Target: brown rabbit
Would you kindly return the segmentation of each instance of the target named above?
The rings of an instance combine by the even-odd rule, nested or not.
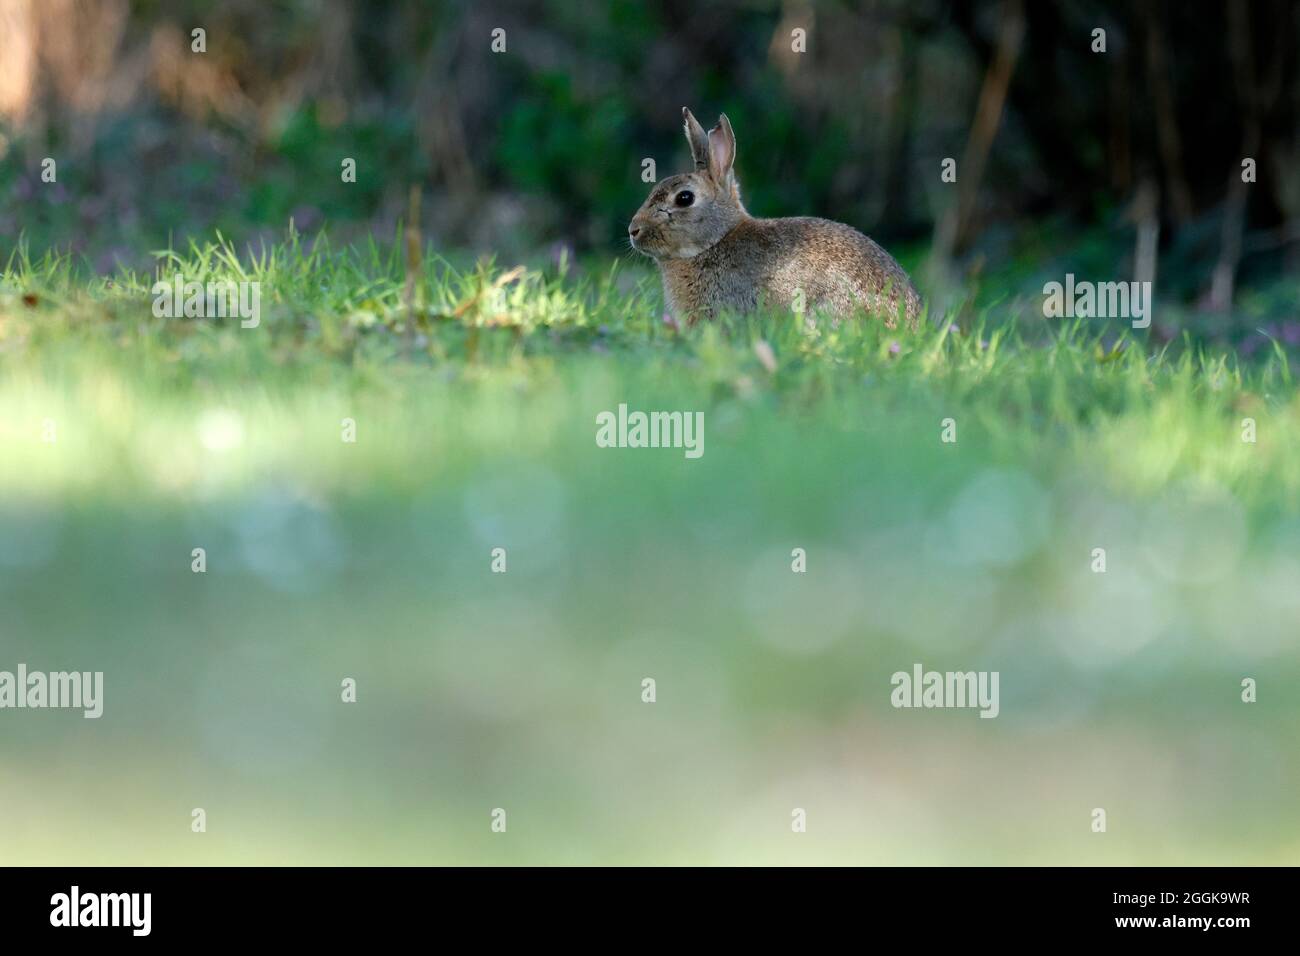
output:
[[[840,318],[860,307],[882,316],[891,328],[900,314],[913,325],[921,309],[921,300],[907,274],[889,254],[869,238],[847,225],[812,217],[765,219],[751,217],[742,205],[733,166],[736,152],[733,130],[725,113],[707,134],[688,108],[683,109],[685,132],[696,167],[694,172],[668,177],[657,184],[628,227],[632,247],[656,260],[661,273],[668,307],[676,318],[689,322],[726,310],[747,313],[763,302],[791,307],[801,289],[806,309],[821,308]]]

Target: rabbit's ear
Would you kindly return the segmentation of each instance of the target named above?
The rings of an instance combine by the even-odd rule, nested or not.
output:
[[[701,125],[693,115],[689,109],[684,107],[682,112],[684,121],[684,131],[689,144],[696,169],[709,169],[710,145],[709,138]]]
[[[727,117],[721,114],[717,125],[708,133],[709,157],[708,167],[713,178],[720,183],[725,183],[732,172],[736,151],[734,133]]]

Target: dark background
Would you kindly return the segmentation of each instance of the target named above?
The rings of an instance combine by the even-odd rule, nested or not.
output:
[[[424,233],[443,252],[527,258],[568,248],[581,257],[626,254],[625,224],[645,196],[641,162],[653,157],[661,177],[685,166],[679,109],[689,104],[708,126],[724,110],[738,131],[740,184],[756,215],[818,214],[850,222],[889,246],[934,297],[952,283],[987,304],[1030,292],[1068,272],[1101,280],[1135,278],[1134,250],[1139,229],[1158,230],[1158,293],[1164,303],[1153,333],[1159,339],[1186,329],[1252,350],[1264,340],[1244,334],[1259,327],[1290,345],[1300,344],[1300,68],[1297,63],[1300,4],[1292,0],[1245,2],[818,2],[577,2],[439,3],[339,0],[193,2],[1,0],[0,16],[0,253],[23,233],[34,250],[72,249],[98,271],[150,265],[153,250],[219,230],[238,243],[282,235],[290,219],[307,235],[326,225],[333,236],[393,235],[412,183],[422,185]],[[40,182],[40,160],[58,159],[58,183]],[[939,180],[944,157],[958,160],[958,183]],[[207,53],[190,52],[190,30],[207,30]],[[357,160],[357,183],[341,182],[341,158]],[[1257,183],[1240,182],[1244,156],[1257,160]],[[790,51],[795,28],[807,30],[807,53]],[[506,30],[506,52],[490,49],[495,28]],[[1091,50],[1096,28],[1106,30],[1106,53]]]

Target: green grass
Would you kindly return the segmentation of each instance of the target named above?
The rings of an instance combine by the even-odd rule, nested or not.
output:
[[[169,862],[1286,862],[1300,849],[1293,799],[1300,773],[1290,756],[1299,678],[1300,402],[1282,349],[1250,365],[1182,343],[1156,352],[1113,326],[1006,322],[995,308],[953,315],[912,332],[770,314],[682,330],[665,323],[656,279],[638,264],[473,265],[426,253],[411,284],[400,244],[342,249],[296,237],[242,258],[224,241],[160,257],[160,274],[261,282],[261,326],[243,330],[235,319],[155,319],[148,274],[90,280],[71,260],[14,251],[0,281],[0,595],[6,610],[0,666],[103,668],[108,702],[98,725],[64,714],[7,712],[0,800],[31,823],[8,852],[18,861]],[[1002,673],[1002,716],[892,710],[888,676],[919,661],[935,669],[994,669]],[[596,447],[596,415],[619,406],[705,413],[705,454]],[[338,703],[340,677],[358,678],[359,703]],[[510,810],[509,835],[490,834],[490,809]],[[191,807],[208,809],[209,834],[189,833]],[[794,806],[809,809],[809,833],[788,832]],[[1260,680],[1259,703],[1239,702],[1244,676]],[[508,549],[509,573],[490,573],[491,548]],[[1109,811],[1110,833],[1089,833],[1090,811]],[[657,677],[659,702],[640,703],[642,677]],[[190,573],[192,548],[206,548],[209,572]],[[791,574],[791,549],[807,550],[808,573]],[[1095,547],[1107,549],[1107,573],[1091,571]],[[341,441],[343,419],[356,421],[356,443]],[[1257,441],[1242,441],[1242,419],[1255,419]],[[944,419],[955,420],[957,442],[941,442]]]
[[[1300,490],[1296,393],[1282,348],[1249,367],[1185,343],[1153,353],[1111,324],[1043,321],[1033,329],[997,322],[995,307],[958,320],[929,321],[919,333],[897,332],[867,320],[808,330],[789,313],[738,319],[682,331],[665,322],[657,284],[648,272],[617,263],[575,279],[566,268],[508,269],[483,263],[460,269],[430,253],[408,304],[400,247],[334,251],[323,238],[307,249],[294,234],[289,242],[240,258],[225,241],[159,255],[159,273],[80,281],[74,261],[49,255],[36,263],[20,247],[0,279],[0,334],[7,406],[30,414],[5,416],[5,441],[31,467],[4,471],[6,488],[33,493],[69,482],[103,490],[153,487],[155,477],[134,435],[142,430],[183,447],[195,413],[214,404],[261,409],[262,447],[247,449],[229,476],[249,480],[310,453],[345,471],[348,456],[370,469],[399,473],[431,452],[411,439],[427,430],[430,408],[437,408],[440,432],[517,440],[497,418],[505,404],[514,418],[543,415],[585,441],[592,425],[578,401],[585,383],[606,393],[672,397],[676,407],[727,412],[748,426],[829,428],[837,437],[884,429],[919,454],[933,453],[943,417],[958,421],[959,447],[978,458],[1005,459],[1094,474],[1121,493],[1153,493],[1179,480],[1217,483],[1261,508],[1285,507]],[[194,280],[255,280],[262,285],[264,325],[242,330],[236,320],[154,318],[150,286],[175,272]],[[47,417],[79,429],[89,412],[82,457],[43,454],[40,425]],[[323,408],[363,413],[364,428],[385,429],[392,440],[339,448],[338,424]],[[1257,421],[1257,443],[1240,440],[1246,416]]]

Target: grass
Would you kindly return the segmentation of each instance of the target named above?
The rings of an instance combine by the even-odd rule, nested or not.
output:
[[[149,274],[92,279],[69,259],[15,250],[0,277],[0,591],[7,614],[0,664],[104,669],[108,703],[93,732],[68,714],[10,713],[0,803],[32,822],[8,853],[18,862],[1284,862],[1300,848],[1292,801],[1300,773],[1287,755],[1295,719],[1300,535],[1300,403],[1282,347],[1250,365],[1182,341],[1158,351],[1111,326],[1001,322],[997,307],[958,313],[912,332],[770,314],[681,330],[665,322],[657,282],[635,264],[466,264],[394,244],[337,249],[295,236],[242,258],[223,240],[159,255],[159,275],[260,282],[262,321],[154,318]],[[890,708],[889,676],[918,662],[937,668],[1001,672],[1002,716]],[[596,414],[618,407],[705,412],[705,454],[596,447]],[[494,839],[488,812],[509,808],[510,838]],[[195,805],[216,822],[204,836],[188,832]],[[339,703],[341,677],[358,679],[359,703]],[[1091,834],[1089,813],[1107,807],[1112,832]],[[794,806],[809,809],[809,833],[789,833]],[[1261,680],[1259,703],[1239,701],[1245,676]],[[508,573],[490,572],[494,547],[508,550]],[[658,702],[640,702],[644,676],[658,680]],[[808,573],[791,574],[792,549],[807,551]],[[205,548],[209,572],[191,573],[193,548]]]
[[[49,418],[77,422],[104,397],[131,403],[112,419],[100,415],[87,438],[117,444],[45,463],[72,469],[61,478],[44,469],[8,469],[3,477],[11,491],[49,489],[48,481],[83,481],[97,489],[151,486],[148,463],[132,460],[131,435],[141,429],[190,429],[187,416],[221,398],[293,409],[245,463],[245,480],[277,462],[257,460],[256,453],[293,461],[311,435],[338,445],[335,420],[307,430],[300,405],[365,406],[371,423],[410,438],[427,425],[426,409],[450,402],[461,435],[500,433],[473,412],[485,403],[492,418],[513,395],[530,397],[516,414],[548,413],[585,438],[589,422],[571,403],[582,381],[637,393],[670,393],[680,406],[703,410],[734,408],[747,422],[799,422],[844,430],[900,427],[919,448],[935,444],[942,418],[952,417],[975,454],[1061,464],[1063,455],[1122,491],[1150,494],[1178,480],[1217,483],[1265,508],[1286,506],[1297,494],[1296,394],[1283,348],[1244,369],[1231,355],[1207,354],[1188,342],[1150,354],[1141,341],[1094,322],[1048,323],[1030,329],[996,321],[996,308],[959,320],[931,321],[918,333],[900,333],[866,321],[807,330],[788,313],[727,320],[683,331],[666,321],[653,277],[618,266],[576,279],[565,268],[462,268],[431,254],[424,262],[411,302],[400,247],[332,250],[324,238],[307,246],[293,233],[287,243],[240,258],[225,240],[160,254],[158,273],[82,281],[72,260],[51,255],[34,262],[21,246],[0,278],[0,331],[9,407],[28,407],[33,418],[6,416],[5,443],[39,459],[40,423]],[[154,318],[150,288],[175,272],[199,282],[229,280],[261,283],[265,324],[242,330],[237,321]],[[362,444],[365,466],[401,468],[422,452],[408,440]],[[1241,441],[1243,417],[1257,419],[1257,443]]]

